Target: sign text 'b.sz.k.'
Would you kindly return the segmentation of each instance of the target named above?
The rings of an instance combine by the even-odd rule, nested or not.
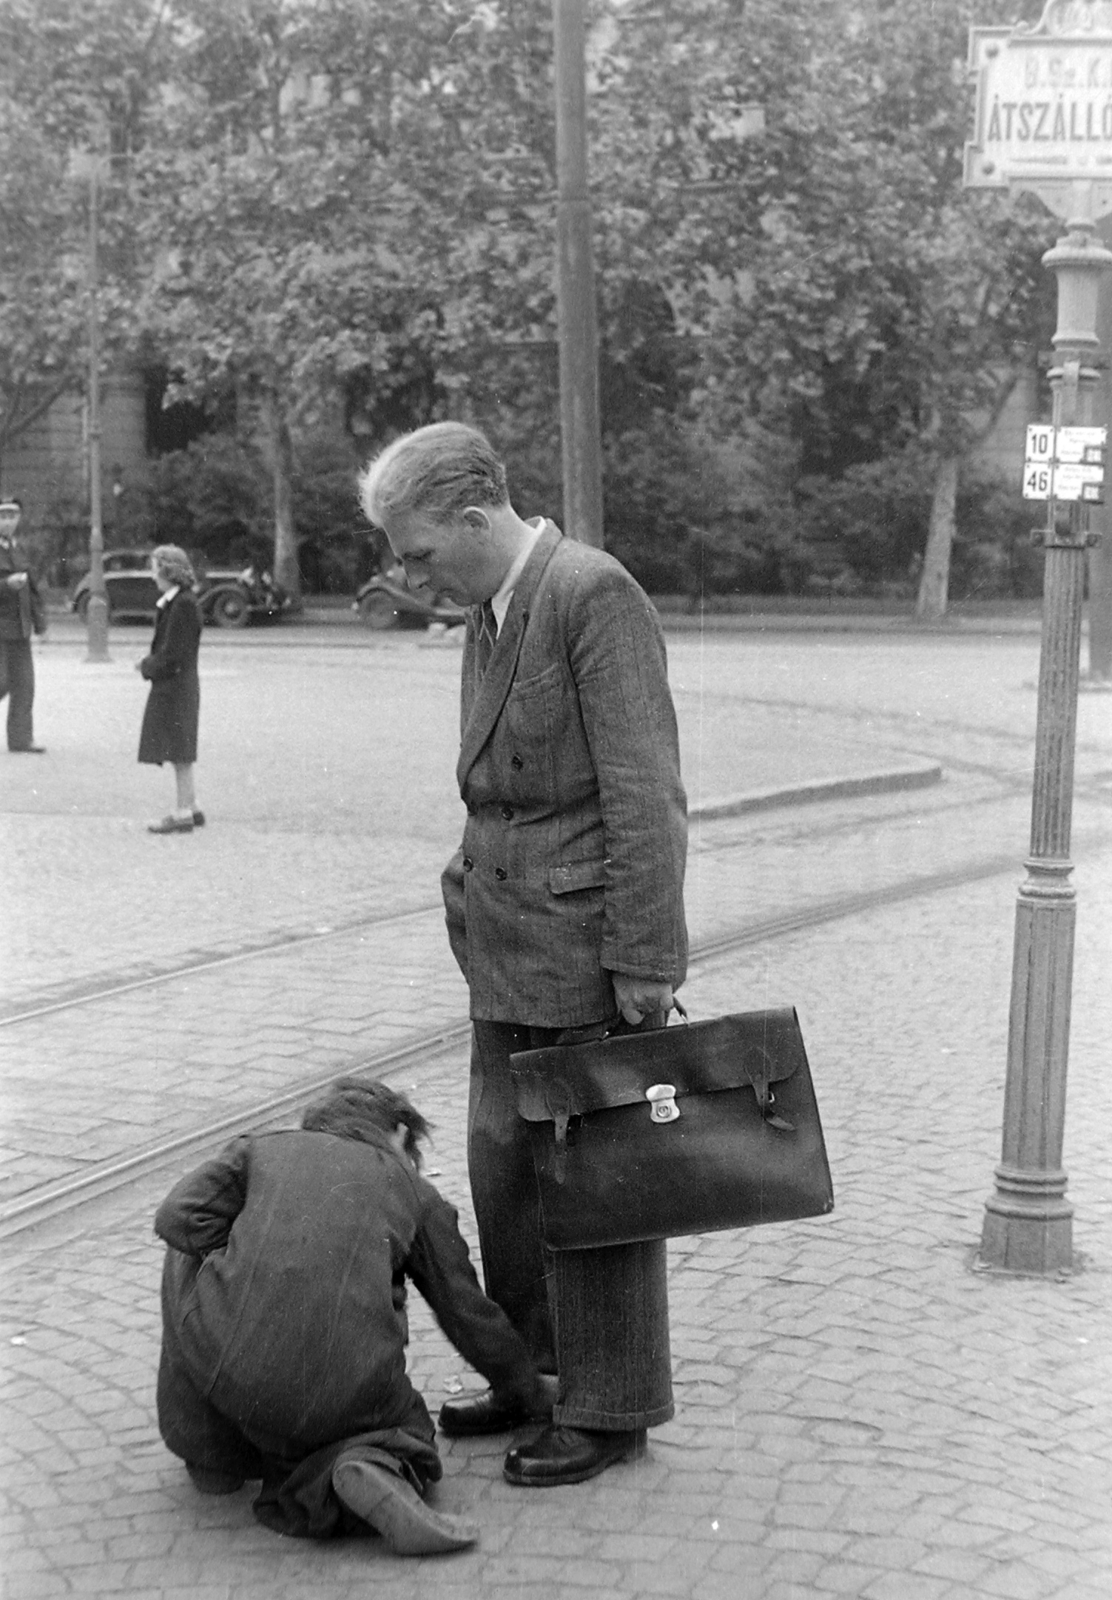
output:
[[[1099,188],[1100,211],[1112,206],[1112,0],[1049,0],[1039,22],[1033,26],[971,28],[969,67],[978,80],[974,138],[965,147],[965,185],[972,187],[1018,187],[1039,190],[1046,181],[1087,179]]]

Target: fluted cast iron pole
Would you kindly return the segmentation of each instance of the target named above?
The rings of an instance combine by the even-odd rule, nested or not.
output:
[[[982,1265],[1006,1271],[1045,1275],[1068,1269],[1072,1263],[1072,1207],[1065,1197],[1067,1179],[1062,1164],[1076,900],[1069,857],[1082,612],[1089,513],[1081,501],[1070,502],[1064,519],[1049,501],[1030,849],[1017,903],[1002,1154],[995,1176],[995,1192],[986,1203],[980,1258]],[[1090,424],[1098,373],[1092,361],[1098,351],[1097,308],[1101,274],[1112,262],[1112,255],[1093,241],[1093,225],[1083,217],[1067,221],[1068,231],[1042,259],[1058,277],[1058,326],[1054,337],[1055,365],[1051,372],[1054,427]]]

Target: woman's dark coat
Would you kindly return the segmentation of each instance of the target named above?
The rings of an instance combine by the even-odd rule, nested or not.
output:
[[[199,708],[199,685],[197,661],[202,623],[199,607],[193,594],[183,588],[159,611],[150,653],[140,662],[140,673],[152,683],[142,725],[138,757],[140,763],[190,764],[196,761]]]

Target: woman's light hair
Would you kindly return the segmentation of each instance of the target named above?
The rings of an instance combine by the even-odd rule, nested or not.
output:
[[[373,459],[358,480],[361,506],[371,523],[380,527],[399,514],[420,513],[434,522],[446,522],[468,506],[494,507],[508,504],[506,471],[484,434],[469,425],[453,422],[430,425],[395,440]]]
[[[152,567],[169,583],[190,589],[195,583],[195,574],[189,557],[183,549],[175,545],[160,545],[151,552]]]

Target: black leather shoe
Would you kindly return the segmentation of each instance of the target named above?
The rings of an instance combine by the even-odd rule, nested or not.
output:
[[[33,744],[25,747],[12,747],[9,753],[45,753],[45,747]]]
[[[506,1405],[495,1400],[492,1391],[488,1390],[474,1396],[445,1402],[439,1413],[439,1426],[446,1435],[453,1437],[480,1436],[512,1431],[516,1427],[533,1422],[544,1421],[551,1417],[552,1404],[555,1396],[555,1383],[553,1379],[552,1392],[546,1404],[532,1409],[522,1404]]]
[[[204,826],[206,820],[203,811],[195,808],[192,812],[192,818],[194,827],[200,827]]]
[[[510,1484],[541,1487],[579,1483],[597,1475],[613,1464],[642,1454],[646,1443],[646,1430],[619,1432],[598,1432],[551,1424],[532,1443],[509,1450],[504,1462],[503,1475]]]

